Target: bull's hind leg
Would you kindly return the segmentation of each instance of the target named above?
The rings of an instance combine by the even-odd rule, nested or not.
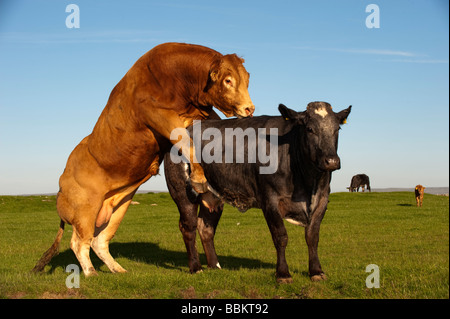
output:
[[[92,241],[91,246],[98,257],[104,262],[111,272],[116,273],[123,273],[127,271],[118,263],[114,259],[111,255],[109,249],[109,242],[114,236],[130,204],[135,192],[134,190],[132,193],[124,197],[116,207],[109,206],[113,199],[105,200],[102,209],[110,209],[111,213],[110,217],[105,224],[96,227],[94,237]]]
[[[214,242],[214,238],[217,226],[222,214],[223,208],[223,204],[214,212],[210,214],[209,209],[202,205],[201,204],[197,225],[199,233],[206,256],[209,269],[210,268],[221,268],[218,259],[215,249]]]
[[[86,207],[87,205],[80,209],[85,213],[83,219],[79,218],[72,222],[73,229],[73,233],[70,245],[71,248],[75,254],[84,272],[85,276],[97,275],[89,256],[90,246],[94,235],[95,217],[99,207]]]
[[[71,190],[73,195],[77,193],[78,197],[69,197],[61,191],[58,193],[57,204],[58,213],[62,220],[72,225],[73,229],[73,233],[70,245],[71,248],[75,254],[86,276],[95,275],[97,274],[89,257],[90,245],[93,238],[95,226],[95,220],[97,213],[101,206],[101,200],[95,200],[95,197],[88,198],[82,195],[85,193],[75,183]],[[80,203],[93,203],[91,204],[78,204]]]
[[[92,236],[84,236],[79,234],[75,227],[73,229],[73,233],[70,245],[71,248],[75,254],[83,270],[83,273],[87,276],[98,275],[94,268],[91,261],[89,256],[90,246],[92,240]]]

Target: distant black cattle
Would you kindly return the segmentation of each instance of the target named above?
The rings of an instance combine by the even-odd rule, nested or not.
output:
[[[353,175],[351,182],[350,187],[348,187],[349,191],[352,192],[358,192],[360,187],[362,188],[362,192],[364,192],[366,187],[367,187],[368,191],[371,192],[369,177],[367,175],[363,174],[359,174],[354,176]]]
[[[249,138],[243,139],[243,145],[234,145],[232,149],[243,146],[243,154],[235,154],[233,163],[220,162],[201,163],[208,181],[220,201],[211,214],[202,198],[209,193],[200,195],[194,193],[189,183],[189,163],[174,164],[168,153],[165,158],[165,174],[168,188],[180,212],[179,226],[187,249],[190,271],[196,272],[202,269],[195,243],[196,230],[199,231],[209,267],[220,268],[214,246],[214,234],[223,209],[223,202],[227,202],[243,211],[253,207],[262,209],[277,252],[276,278],[278,282],[292,282],[285,256],[285,250],[289,239],[282,219],[305,228],[305,236],[309,254],[309,277],[314,281],[326,279],[318,257],[319,228],[327,207],[330,189],[331,172],[340,168],[340,159],[337,154],[338,138],[340,125],[344,123],[351,110],[351,106],[336,114],[328,103],[320,102],[308,103],[307,111],[295,112],[280,103],[279,109],[282,116],[263,116],[245,119],[211,120],[201,122],[202,133],[208,128],[219,129],[223,134],[228,129],[241,129],[245,132],[260,129],[277,129],[277,134],[265,137],[263,143],[266,151],[270,149],[270,144],[277,140],[276,168],[271,174],[261,174],[261,168],[267,168],[267,161],[263,164],[259,156],[253,163],[248,160],[249,155],[256,154],[261,146],[258,139],[258,150],[249,142]],[[244,162],[236,162],[237,155],[244,155]],[[222,151],[230,150],[223,140]],[[202,148],[209,143],[202,139]],[[200,206],[198,218],[197,212]]]

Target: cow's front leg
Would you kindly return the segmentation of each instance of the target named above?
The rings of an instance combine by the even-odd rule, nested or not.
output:
[[[308,246],[309,262],[309,276],[312,281],[317,281],[326,280],[327,278],[325,274],[322,270],[318,255],[318,247],[319,237],[320,225],[325,213],[327,206],[328,200],[328,196],[324,196],[312,216],[310,224],[305,228],[305,234],[306,242]]]
[[[273,210],[264,210],[264,214],[265,218],[270,230],[272,237],[277,253],[276,278],[278,283],[292,283],[292,278],[289,271],[285,256],[285,250],[288,243],[288,237],[287,232],[282,219],[279,214],[277,210]]]

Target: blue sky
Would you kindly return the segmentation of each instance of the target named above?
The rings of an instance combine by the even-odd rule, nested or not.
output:
[[[353,174],[364,173],[370,176],[373,188],[398,187],[413,187],[419,183],[429,187],[449,186],[449,14],[448,1],[384,1],[334,0],[310,1],[83,1],[10,1],[0,0],[0,194],[28,194],[57,192],[59,177],[73,148],[91,132],[113,88],[138,58],[157,44],[174,41],[201,44],[225,54],[236,53],[246,59],[245,66],[251,74],[249,91],[256,108],[255,115],[276,115],[279,102],[300,111],[311,101],[328,101],[337,111],[353,104],[352,112],[340,135],[339,153],[343,167],[333,175],[332,191],[345,191]],[[65,7],[73,2],[80,8],[80,28],[67,29]],[[379,6],[380,28],[366,28],[366,6],[372,3]],[[152,177],[141,190],[166,190],[164,176]]]

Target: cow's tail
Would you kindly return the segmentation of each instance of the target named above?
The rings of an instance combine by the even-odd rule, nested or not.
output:
[[[59,248],[62,237],[63,236],[65,223],[61,219],[59,229],[57,233],[57,235],[54,242],[50,248],[45,252],[32,270],[33,273],[35,273],[43,271],[44,267],[49,263],[51,259],[59,253]]]

